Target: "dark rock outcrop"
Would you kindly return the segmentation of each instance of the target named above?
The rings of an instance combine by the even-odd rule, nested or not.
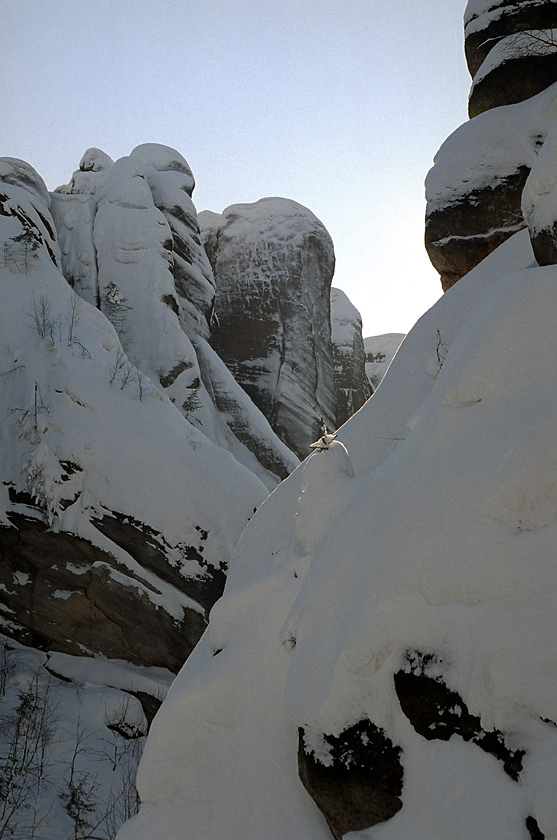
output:
[[[469,3],[464,17],[465,33],[465,53],[467,63],[471,76],[475,76],[489,53],[499,41],[519,32],[537,30],[546,30],[557,26],[557,10],[553,0],[494,0],[487,4]]]
[[[78,656],[95,655],[125,660],[138,665],[165,667],[175,672],[179,669],[204,631],[206,619],[202,610],[187,609],[179,620],[155,603],[163,594],[150,580],[134,576],[110,554],[87,541],[72,534],[50,532],[44,522],[12,512],[10,516],[11,527],[0,527],[0,610],[5,620],[1,630],[21,643],[44,650],[57,651]]]
[[[427,667],[413,665],[407,670],[401,670],[394,675],[395,689],[403,712],[409,720],[417,733],[427,740],[440,740],[447,741],[454,735],[461,737],[465,741],[470,741],[480,747],[483,751],[491,754],[501,762],[506,773],[515,781],[519,780],[525,750],[511,750],[506,746],[503,734],[497,730],[486,731],[482,728],[480,718],[471,714],[459,694],[449,689],[439,676],[434,677],[427,675]],[[427,657],[420,657],[422,663],[427,661]],[[435,657],[431,656],[431,660],[435,662]]]
[[[215,321],[211,336],[211,343],[232,374],[267,418],[278,436],[301,457],[307,455],[309,445],[318,435],[322,418],[331,429],[335,424],[336,405],[331,345],[329,298],[334,266],[333,244],[324,226],[309,210],[293,201],[280,198],[265,198],[253,204],[232,205],[220,215],[203,211],[199,217],[203,242],[213,269],[216,284]]]
[[[400,760],[401,751],[381,730],[365,718],[336,736],[324,734],[320,736],[323,755],[319,755],[309,746],[303,728],[299,732],[298,761],[299,776],[306,789],[324,815],[336,840],[342,840],[343,835],[349,832],[363,830],[391,818],[400,810],[403,779],[403,770]]]

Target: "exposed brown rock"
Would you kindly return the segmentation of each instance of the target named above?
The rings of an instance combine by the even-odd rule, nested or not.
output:
[[[547,88],[557,80],[557,52],[546,55],[524,55],[509,59],[498,65],[473,86],[468,103],[468,113],[471,118],[492,108],[520,102],[533,96]]]
[[[400,797],[402,791],[403,771],[400,761],[401,749],[393,744],[385,733],[368,720],[363,719],[337,736],[322,735],[324,747],[328,754],[327,763],[323,763],[307,746],[303,728],[299,732],[298,763],[299,776],[304,786],[324,815],[336,840],[342,840],[343,835],[349,832],[363,830],[391,818],[403,807]]]
[[[529,172],[528,168],[521,166],[515,173],[486,180],[485,186],[481,189],[474,189],[461,194],[456,200],[426,214],[425,245],[430,260],[441,276],[441,281],[444,292],[519,229],[526,226],[521,213],[521,195]]]
[[[135,664],[165,667],[177,672],[204,630],[206,623],[203,615],[195,610],[186,610],[182,620],[177,620],[149,598],[149,587],[156,597],[157,590],[144,580],[136,579],[110,555],[85,540],[67,533],[49,531],[46,525],[36,519],[13,513],[9,515],[14,527],[0,527],[0,604],[4,618],[3,631],[24,644],[75,655],[99,654],[111,658],[124,659]]]
[[[557,8],[554,0],[522,0],[518,2],[514,0],[494,0],[490,7],[490,11],[501,10],[502,14],[489,14],[471,15],[465,19],[465,53],[470,74],[474,77],[493,46],[501,39],[521,31],[530,30],[541,30],[557,27]]]

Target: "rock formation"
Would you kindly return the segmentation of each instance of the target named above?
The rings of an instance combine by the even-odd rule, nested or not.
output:
[[[439,272],[445,290],[476,265],[511,235],[525,225],[521,210],[522,190],[537,153],[557,116],[557,50],[553,27],[557,25],[556,3],[533,0],[519,3],[490,0],[470,0],[465,15],[466,54],[473,82],[470,98],[471,121],[457,129],[443,145],[435,157],[434,165],[426,180],[426,247],[432,263]]]
[[[206,212],[200,214],[201,233],[207,254],[212,265],[216,283],[215,320],[211,335],[211,343],[234,377],[264,414],[279,437],[301,457],[306,457],[310,443],[318,437],[322,417],[329,428],[335,426],[336,412],[330,326],[330,286],[334,268],[333,244],[324,226],[309,210],[293,201],[279,198],[265,198],[253,204],[232,205],[220,215]]]
[[[52,193],[51,206],[61,244],[63,273],[81,297],[100,308],[113,324],[132,366],[167,394],[189,422],[255,472],[270,489],[296,466],[296,458],[275,436],[262,414],[246,401],[243,391],[225,370],[207,342],[214,301],[214,286],[211,268],[201,244],[195,208],[191,199],[194,181],[186,160],[173,149],[155,144],[144,144],[114,163],[98,149],[89,149],[69,184]],[[126,375],[128,361],[123,363],[122,375]]]
[[[557,25],[557,9],[553,0],[524,0],[518,3],[514,0],[472,0],[468,4],[465,16],[465,49],[468,66],[473,79],[469,102],[469,116],[473,117],[491,108],[522,101],[535,95],[554,83],[557,77],[557,43],[553,30]]]
[[[335,426],[339,427],[360,408],[372,393],[366,374],[364,344],[362,336],[362,323],[360,314],[350,301],[345,293],[338,289],[332,287],[330,296],[331,308],[331,332],[333,356],[336,403]]]
[[[0,162],[0,218],[3,263],[0,290],[3,345],[0,373],[0,402],[5,409],[0,462],[0,606],[2,630],[22,643],[72,654],[88,653],[177,670],[196,642],[206,625],[206,612],[222,591],[227,564],[234,544],[252,511],[266,497],[266,487],[245,467],[192,426],[142,367],[147,358],[131,362],[108,318],[74,293],[60,272],[60,256],[47,192],[39,177],[26,163],[3,158]],[[124,286],[124,270],[131,266],[139,276],[137,231],[143,225],[142,247],[150,248],[151,215],[160,213],[149,203],[144,180],[132,175],[137,192],[128,191],[134,221],[128,225],[125,204],[107,173],[102,184],[112,202],[99,201],[97,213],[122,214],[108,222],[122,237],[113,247],[118,283],[133,302],[135,319],[124,336],[138,348],[151,347],[152,331],[141,342],[138,338],[152,299],[140,302],[141,290]],[[102,296],[107,285],[107,258],[99,262],[98,281]],[[151,279],[160,295],[158,261],[151,261]],[[130,162],[115,168],[127,188]],[[83,172],[84,178],[107,171],[100,168]],[[111,242],[98,243],[101,255]],[[173,310],[160,302],[162,312]]]

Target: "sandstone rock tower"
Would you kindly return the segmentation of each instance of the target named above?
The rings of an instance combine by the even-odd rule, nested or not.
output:
[[[441,147],[426,181],[426,248],[446,290],[510,236],[525,225],[521,209],[521,197],[524,184],[557,114],[557,3],[546,0],[469,0],[464,17],[466,59],[472,78],[469,106],[470,121],[455,131]]]

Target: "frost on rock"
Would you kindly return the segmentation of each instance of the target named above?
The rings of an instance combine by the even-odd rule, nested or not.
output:
[[[330,458],[335,447],[316,452],[264,502],[245,530],[235,551],[223,598],[213,608],[209,628],[175,682],[153,726],[139,773],[142,810],[121,832],[119,840],[149,840],[159,832],[169,840],[182,840],[185,821],[193,837],[323,840],[349,831],[360,840],[425,840],[548,837],[557,835],[557,690],[554,542],[557,528],[555,437],[557,368],[548,361],[557,357],[557,266],[535,267],[526,230],[504,243],[421,318],[401,346],[376,394],[337,434],[355,466],[351,477]],[[390,801],[390,809],[370,814],[372,804]],[[362,795],[366,784],[382,794]]]
[[[266,198],[252,204],[233,205],[220,214],[200,213],[200,222],[203,241],[213,268],[216,284],[215,319],[210,342],[237,380],[264,414],[279,437],[300,457],[304,457],[318,430],[321,416],[330,427],[335,425],[336,406],[330,332],[330,285],[334,269],[333,244],[324,226],[308,209],[293,201],[280,198]]]
[[[211,383],[205,380],[193,342],[208,336],[214,297],[213,273],[201,243],[195,208],[190,197],[195,183],[186,160],[172,148],[146,143],[115,162],[95,148],[86,152],[69,185],[52,193],[52,206],[61,244],[63,271],[68,281],[83,298],[100,309],[114,325],[125,354],[115,368],[113,381],[128,383],[136,379],[144,393],[162,389],[190,423],[213,442],[232,452],[239,462],[248,467],[271,489],[296,466],[297,458],[282,445],[254,405],[243,411],[242,424],[229,422],[229,413],[218,408],[211,394]],[[220,389],[228,392],[228,402],[237,406],[239,387],[230,374]],[[263,454],[263,464],[259,459],[260,450],[273,455]]]
[[[47,200],[29,166],[1,159],[0,170],[7,179],[0,182],[1,322],[0,397],[3,413],[0,429],[0,539],[3,561],[0,570],[0,624],[5,632],[24,643],[73,654],[103,655],[177,670],[204,630],[207,610],[222,591],[227,563],[245,523],[268,491],[252,472],[194,428],[136,362],[130,361],[112,324],[102,312],[76,295],[57,268],[55,231]],[[126,162],[114,165],[103,178],[96,221],[105,217],[114,265],[123,266],[112,289],[101,267],[98,286],[114,308],[136,293],[129,271],[142,245],[135,237],[143,229],[154,286],[167,278],[159,268],[165,257],[159,239],[151,240],[153,218],[160,219],[145,182]],[[129,319],[129,335],[138,349],[141,321]],[[138,317],[149,304],[134,296]],[[155,348],[153,332],[145,336],[146,346]],[[90,169],[87,174],[95,178],[104,170]],[[125,211],[133,214],[137,225],[129,223]]]

